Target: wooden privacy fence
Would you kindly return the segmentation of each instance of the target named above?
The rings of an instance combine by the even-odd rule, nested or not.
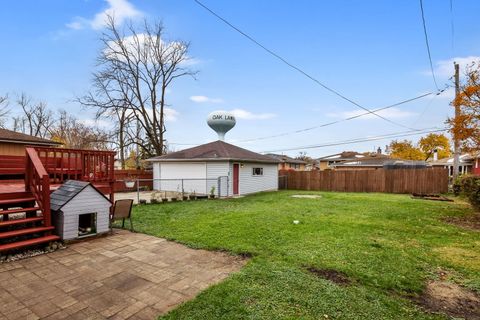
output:
[[[127,188],[125,184],[124,180],[129,179],[133,180],[138,179],[153,179],[153,172],[149,170],[114,170],[115,182],[114,188],[115,192],[137,191],[137,187],[135,184],[134,188]],[[140,189],[145,189],[152,190],[153,186],[153,181],[140,181]]]
[[[448,170],[444,168],[402,169],[347,170],[337,171],[333,170],[317,171],[296,171],[280,170],[279,175],[279,189],[306,190],[333,191],[346,192],[371,192],[435,194],[448,192]]]

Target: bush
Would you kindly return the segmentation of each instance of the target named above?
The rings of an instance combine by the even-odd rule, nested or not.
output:
[[[480,176],[467,175],[461,178],[460,184],[461,194],[466,197],[472,206],[477,209],[480,209]]]
[[[452,190],[455,196],[459,196],[461,194],[462,190],[462,179],[466,176],[460,175],[453,181],[452,188]]]

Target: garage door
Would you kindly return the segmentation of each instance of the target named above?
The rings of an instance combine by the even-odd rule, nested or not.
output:
[[[206,163],[160,163],[160,189],[167,191],[182,191],[182,181],[183,183],[183,190],[189,193],[206,194]]]

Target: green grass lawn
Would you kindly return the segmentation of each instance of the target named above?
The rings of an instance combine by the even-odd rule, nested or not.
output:
[[[182,305],[165,316],[165,319],[445,319],[441,316],[425,313],[407,298],[420,293],[426,281],[436,278],[439,268],[448,272],[450,279],[480,292],[480,233],[443,223],[441,217],[470,214],[471,210],[464,204],[409,199],[408,195],[282,191],[273,193],[264,193],[237,199],[200,201],[137,206],[133,214],[136,231],[174,240],[192,247],[213,250],[225,250],[234,254],[251,254],[252,258],[242,271],[231,276],[227,280],[204,291],[195,299]],[[306,269],[311,266],[322,269],[334,269],[345,273],[353,282],[347,286],[341,286],[316,276]],[[320,199],[305,199],[291,198],[290,194],[321,194]],[[299,220],[300,224],[294,224],[292,220]]]

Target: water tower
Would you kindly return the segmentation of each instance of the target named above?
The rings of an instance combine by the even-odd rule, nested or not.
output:
[[[233,114],[229,112],[225,111],[214,111],[208,115],[207,119],[207,123],[218,135],[218,140],[224,141],[225,134],[235,126],[236,120]]]

